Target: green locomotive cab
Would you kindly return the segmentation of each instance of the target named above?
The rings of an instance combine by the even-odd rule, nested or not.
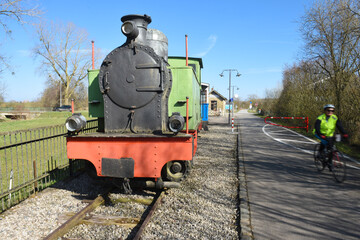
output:
[[[186,98],[189,97],[189,130],[197,130],[201,122],[200,100],[201,78],[201,69],[203,68],[202,59],[200,58],[188,58],[188,66],[186,66],[186,57],[169,57],[168,60],[172,74],[173,79],[171,92],[169,97],[168,108],[168,113],[170,118],[177,114],[185,118],[186,116]]]

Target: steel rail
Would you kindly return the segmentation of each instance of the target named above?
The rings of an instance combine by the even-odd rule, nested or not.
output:
[[[54,240],[58,239],[62,237],[67,233],[74,227],[84,221],[88,213],[92,212],[96,208],[104,203],[111,189],[109,189],[106,193],[99,196],[95,199],[91,201],[88,205],[79,212],[74,215],[55,230],[43,239],[46,240]],[[163,191],[157,191],[150,205],[151,207],[148,213],[144,219],[140,220],[139,227],[135,235],[132,239],[139,240],[146,226],[149,222],[155,211],[160,204],[163,197]],[[146,209],[144,213],[142,214],[146,214],[147,209]]]
[[[139,240],[146,226],[150,220],[153,214],[161,202],[161,201],[163,197],[162,193],[165,191],[158,191],[155,196],[152,202],[152,206],[149,212],[146,217],[142,222],[140,227],[136,233],[135,238],[134,236],[133,240]]]
[[[106,196],[109,194],[110,190],[109,189],[106,193],[99,196],[95,199],[87,206],[79,212],[73,216],[63,224],[60,226],[54,231],[46,237],[45,236],[44,240],[55,240],[62,237],[64,235],[68,232],[85,218],[87,213],[91,212],[92,211],[96,208],[104,203],[105,201]]]

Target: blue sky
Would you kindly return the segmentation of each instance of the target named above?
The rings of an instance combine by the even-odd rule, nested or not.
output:
[[[104,56],[111,50],[123,44],[125,39],[121,32],[121,17],[130,14],[146,14],[152,17],[152,23],[148,26],[162,31],[169,40],[169,56],[185,56],[185,34],[188,34],[189,56],[202,58],[204,66],[202,74],[202,80],[228,98],[229,82],[228,71],[222,79],[219,75],[224,69],[237,69],[242,77],[235,77],[236,72],[232,74],[232,84],[240,89],[235,91],[243,101],[253,94],[264,98],[266,89],[273,89],[281,86],[283,68],[298,61],[303,44],[299,28],[299,22],[305,11],[312,4],[312,0],[256,0],[190,1],[186,0],[180,1],[162,0],[154,1],[144,0],[132,1],[111,0],[103,1],[79,0],[37,0],[40,7],[45,13],[42,18],[48,20],[65,22],[73,22],[76,26],[87,30],[90,39],[95,41],[96,47],[102,49]],[[5,83],[7,91],[4,100],[29,101],[38,99],[45,86],[45,78],[39,70],[39,59],[34,59],[30,53],[36,42],[34,30],[31,26],[21,26],[13,22],[8,22],[13,32],[11,39],[0,32],[0,51],[11,58],[11,63],[14,67],[15,75],[8,73],[1,75],[0,81]]]

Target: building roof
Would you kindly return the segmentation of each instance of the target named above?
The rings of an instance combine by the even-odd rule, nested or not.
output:
[[[212,90],[209,94],[210,95],[214,95],[220,99],[220,100],[224,100],[227,101],[227,98],[226,98],[218,92],[216,90]]]
[[[210,84],[208,83],[201,83],[201,90],[203,91],[208,90],[209,93]]]

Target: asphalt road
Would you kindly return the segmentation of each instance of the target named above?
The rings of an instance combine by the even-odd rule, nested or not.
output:
[[[347,178],[344,183],[336,183],[332,175],[327,169],[320,173],[315,169],[312,153],[314,142],[286,129],[265,124],[264,120],[244,111],[235,114],[235,123],[240,124],[240,136],[242,143],[242,152],[244,157],[250,212],[250,218],[254,239],[337,239],[360,239],[360,167],[358,163],[348,162],[351,167],[347,168]]]

